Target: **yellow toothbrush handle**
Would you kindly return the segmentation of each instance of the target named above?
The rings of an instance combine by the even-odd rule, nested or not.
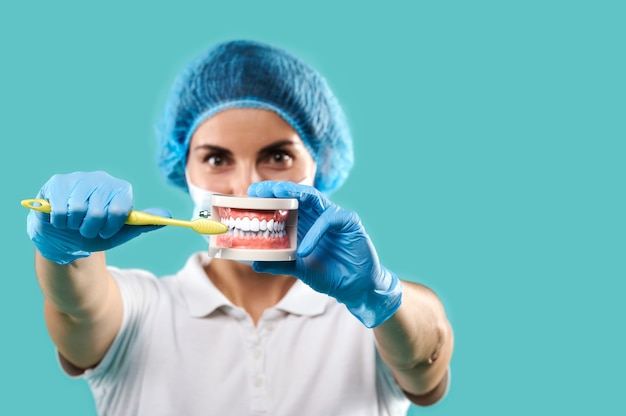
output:
[[[136,211],[132,210],[129,214],[125,224],[134,225],[179,225],[184,226],[189,222],[150,214],[140,211]]]
[[[169,218],[168,218],[132,210],[124,223],[131,225],[181,225],[187,222]],[[51,213],[51,206],[48,200],[42,199],[27,199],[22,201],[21,200],[21,205],[27,208],[46,213]]]
[[[27,208],[38,211],[46,213],[51,213],[51,208],[50,204],[47,200],[43,199],[26,199],[21,201],[21,205]]]

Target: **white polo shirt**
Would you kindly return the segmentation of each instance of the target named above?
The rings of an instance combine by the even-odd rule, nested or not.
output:
[[[109,268],[120,287],[125,308],[120,331],[100,364],[95,368],[78,375],[63,358],[60,363],[70,376],[85,378],[91,386],[99,415],[185,415],[228,415],[317,416],[346,415],[405,415],[410,404],[395,383],[389,370],[377,354],[373,333],[352,316],[343,305],[297,281],[281,301],[263,314],[256,327],[247,313],[230,302],[208,279],[203,267],[210,260],[204,252],[191,256],[183,269],[174,276],[158,278],[144,270]]]

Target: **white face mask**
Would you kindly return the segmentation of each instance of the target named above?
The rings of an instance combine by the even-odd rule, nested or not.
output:
[[[192,183],[186,170],[185,173],[187,184],[191,198],[194,203],[194,206],[191,220],[196,219],[201,217],[200,213],[204,214],[206,212],[209,216],[211,213],[211,196],[219,192],[216,192],[197,187],[197,186]],[[209,236],[203,235],[207,240]]]

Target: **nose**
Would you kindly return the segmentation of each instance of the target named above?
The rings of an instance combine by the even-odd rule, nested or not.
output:
[[[241,166],[237,171],[235,175],[231,179],[231,186],[232,194],[239,195],[247,195],[248,188],[252,183],[262,181],[263,179],[259,173],[255,166]]]

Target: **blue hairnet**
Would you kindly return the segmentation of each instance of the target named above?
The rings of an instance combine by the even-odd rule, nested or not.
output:
[[[202,122],[220,111],[230,108],[259,108],[274,111],[295,129],[318,165],[314,185],[322,192],[329,193],[341,186],[347,177],[353,163],[352,139],[343,111],[324,78],[314,69],[286,51],[266,44],[250,41],[231,41],[214,46],[184,69],[175,81],[166,103],[162,117],[157,126],[159,167],[169,182],[186,190],[185,169],[189,143],[194,132]]]

